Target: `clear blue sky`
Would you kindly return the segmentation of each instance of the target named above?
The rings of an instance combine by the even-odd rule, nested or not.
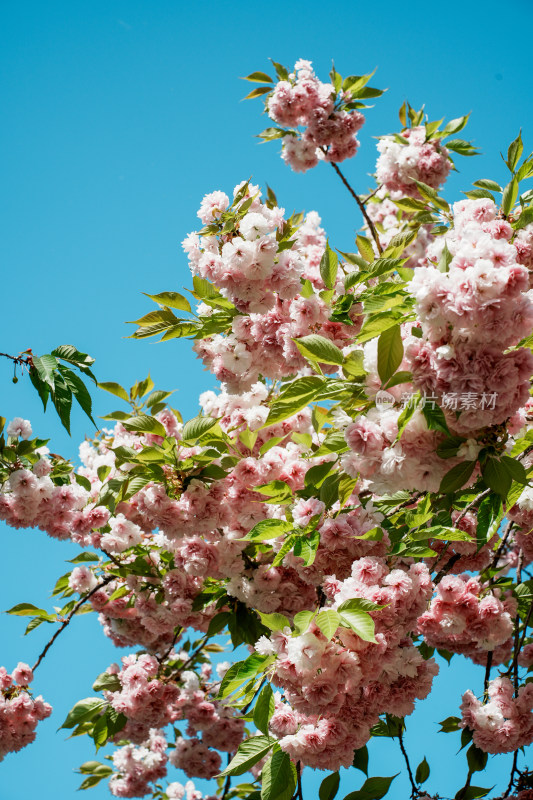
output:
[[[268,67],[268,56],[291,66],[298,57],[313,60],[320,75],[327,73],[332,57],[341,74],[360,74],[379,67],[373,84],[390,90],[368,114],[359,155],[345,167],[354,185],[364,192],[375,162],[375,135],[397,129],[397,110],[406,97],[416,108],[425,102],[431,120],[473,112],[466,134],[484,151],[480,158],[459,160],[460,173],[449,178],[446,194],[451,201],[478,178],[506,179],[499,154],[522,128],[526,148],[533,148],[533,126],[530,55],[523,32],[532,29],[533,9],[529,0],[437,4],[383,0],[379,3],[337,2],[247,3],[92,0],[32,2],[5,0],[0,7],[1,129],[1,249],[3,314],[0,351],[43,353],[64,342],[93,354],[98,378],[131,384],[150,370],[158,388],[178,388],[177,402],[187,418],[196,414],[198,394],[215,383],[194,359],[186,342],[160,344],[130,341],[125,323],[152,309],[141,293],[181,289],[190,279],[179,242],[198,225],[196,210],[203,194],[217,188],[227,192],[250,175],[263,186],[268,180],[285,209],[317,209],[335,247],[350,250],[359,218],[331,169],[323,165],[303,176],[291,173],[278,158],[278,144],[261,145],[252,137],[267,125],[259,101],[240,103],[247,86],[236,78]],[[37,742],[19,754],[8,756],[0,767],[0,800],[71,800],[79,781],[71,769],[94,756],[89,740],[68,741],[55,732],[75,700],[91,694],[92,679],[119,655],[91,616],[83,617],[59,641],[39,671],[35,686],[55,707],[53,718],[40,725]],[[76,549],[35,532],[2,528],[4,561],[0,597],[1,610],[23,601],[52,606],[47,594]],[[464,774],[464,756],[454,759],[456,736],[431,737],[435,721],[455,712],[464,688],[480,689],[482,677],[466,663],[457,674],[445,666],[432,702],[407,723],[415,766],[425,753],[435,776],[427,789],[454,795]],[[77,413],[70,440],[50,412],[45,418],[26,380],[12,386],[10,366],[1,360],[2,415],[30,417],[38,434],[52,436],[53,449],[73,458],[90,425]],[[11,669],[19,659],[33,663],[51,628],[43,626],[24,639],[22,620],[1,615],[1,662]],[[372,775],[390,775],[402,768],[395,747],[379,744],[371,761]],[[118,404],[105,395],[96,397],[96,414],[112,410]],[[408,797],[407,784],[397,779],[390,797]],[[90,791],[94,799],[109,797],[104,785]],[[487,786],[505,780],[493,766]],[[359,772],[346,790],[359,787]],[[307,798],[317,796],[311,780]]]

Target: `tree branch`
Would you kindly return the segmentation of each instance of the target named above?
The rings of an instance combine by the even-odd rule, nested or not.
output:
[[[351,186],[338,166],[335,162],[329,162],[339,176],[341,180],[355,200],[367,224],[380,255],[382,254],[382,249],[376,229],[366,210],[364,203]],[[323,152],[328,152],[324,149],[323,147]]]
[[[68,625],[73,617],[77,612],[90,598],[95,593],[116,578],[113,576],[108,576],[100,583],[90,591],[82,598],[78,601],[55,633],[48,642],[32,668],[33,673],[36,670],[57,638]]]
[[[399,728],[398,738],[401,751],[405,761],[412,789],[411,797],[416,797],[419,793],[418,788],[413,776],[411,767],[408,755],[404,745],[403,738],[403,732],[401,727]]]

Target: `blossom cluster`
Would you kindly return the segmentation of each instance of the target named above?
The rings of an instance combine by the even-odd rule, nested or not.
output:
[[[266,110],[273,121],[292,130],[284,137],[282,155],[284,161],[296,171],[303,172],[317,165],[321,159],[330,162],[340,162],[355,155],[359,145],[356,135],[364,123],[364,116],[359,111],[346,108],[352,98],[350,90],[338,92],[331,83],[324,83],[316,77],[310,61],[300,60],[295,63],[294,72],[285,80],[279,80],[267,101]],[[299,126],[305,130],[298,131]]]
[[[368,556],[354,560],[351,576],[341,582],[332,576],[323,585],[333,610],[341,607],[345,601],[360,598],[383,607],[370,612],[375,624],[375,643],[363,640],[350,629],[339,627],[330,642],[314,623],[306,633],[292,636],[286,631],[274,632],[270,639],[260,638],[255,649],[262,654],[275,654],[276,660],[272,682],[283,689],[285,703],[279,699],[269,728],[279,739],[281,748],[294,759],[313,767],[335,770],[352,763],[354,750],[363,746],[370,737],[370,730],[384,712],[403,717],[413,712],[415,699],[424,697],[429,693],[433,677],[439,670],[433,659],[425,661],[415,647],[409,635],[432,593],[432,585],[428,570],[423,564],[390,570],[383,558]]]
[[[33,697],[28,687],[33,680],[33,672],[27,664],[20,662],[10,675],[4,667],[0,667],[0,762],[10,752],[17,752],[35,740],[36,736],[36,728],[39,722],[49,717],[52,711],[52,706],[43,700],[42,696]]]
[[[428,248],[428,265],[416,270],[409,288],[415,298],[423,336],[408,339],[406,349],[416,388],[441,398],[445,395],[474,392],[479,396],[497,393],[495,405],[487,403],[485,408],[445,409],[449,425],[460,434],[502,423],[517,414],[529,398],[529,384],[533,369],[533,354],[525,347],[507,350],[529,334],[533,325],[533,303],[529,295],[529,273],[518,261],[516,248],[510,241],[513,231],[509,223],[498,217],[498,208],[493,201],[486,199],[474,200],[468,199],[454,204],[454,229]],[[447,271],[441,271],[431,260],[442,256],[444,246],[450,255]]]
[[[495,754],[512,752],[533,742],[533,687],[531,683],[520,687],[515,698],[512,682],[507,678],[501,677],[490,681],[487,690],[489,702],[481,703],[470,690],[464,694],[461,707],[462,715],[461,725],[473,731],[473,741],[478,747],[486,752]]]
[[[415,181],[423,183],[437,190],[445,182],[453,164],[448,156],[448,150],[443,146],[438,138],[428,139],[424,125],[406,129],[395,137],[382,137],[378,144],[379,156],[376,167],[376,179],[393,198],[406,197],[421,198]]]
[[[437,586],[437,595],[432,601],[429,609],[418,618],[418,628],[430,646],[468,656],[476,663],[486,663],[486,654],[492,651],[492,663],[496,665],[504,662],[508,659],[512,649],[513,618],[516,613],[516,601],[511,597],[498,598],[499,590],[495,589],[491,592],[484,591],[479,579],[466,575],[445,576]]]

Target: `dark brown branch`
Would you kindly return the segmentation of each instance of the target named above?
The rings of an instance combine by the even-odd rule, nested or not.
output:
[[[25,356],[21,353],[19,356],[15,356],[5,353],[0,353],[0,357],[5,357],[13,361],[17,365],[24,365],[29,367],[33,367],[33,360],[31,355]]]
[[[368,214],[364,204],[351,186],[338,166],[335,162],[329,162],[338,175],[356,202],[367,224],[376,245],[379,254],[381,255],[382,249],[376,229]]]
[[[513,787],[515,771],[517,771],[518,749],[514,753],[512,766],[510,774],[509,783],[506,792],[506,796],[510,795]]]
[[[454,553],[448,561],[436,576],[434,580],[434,584],[437,585],[442,579],[449,572],[456,562],[460,559],[461,555],[460,553]]]
[[[401,751],[405,761],[412,789],[411,797],[416,797],[419,793],[417,785],[413,776],[411,767],[408,755],[404,745],[402,728],[400,727],[398,738]]]
[[[228,774],[225,781],[222,795],[221,800],[225,800],[226,797],[231,787],[231,778],[232,776]],[[227,760],[227,765],[229,765],[233,757],[233,753],[228,753]]]
[[[466,792],[470,785],[472,776],[473,774],[471,770],[469,770],[466,781],[464,785],[455,796],[456,800],[462,800]]]
[[[55,641],[62,632],[69,624],[71,620],[77,612],[90,598],[95,593],[113,580],[114,580],[114,576],[105,577],[101,582],[76,603],[71,611],[64,620],[62,624],[48,642],[32,668],[33,673],[40,664]]]
[[[488,686],[490,679],[490,674],[492,665],[493,657],[493,651],[489,651],[487,655],[487,660],[484,681],[484,699],[486,703],[488,700]]]

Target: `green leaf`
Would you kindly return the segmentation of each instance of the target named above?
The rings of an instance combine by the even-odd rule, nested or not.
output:
[[[331,249],[327,241],[325,250],[320,263],[320,273],[325,285],[327,289],[333,289],[335,285],[338,268],[338,259],[337,254],[333,251]]]
[[[308,610],[304,610],[295,614],[294,619],[294,623],[295,629],[298,634],[302,634],[307,631],[311,622],[316,616],[316,612]]]
[[[499,459],[490,457],[482,467],[482,476],[484,481],[489,488],[496,492],[505,500],[511,486],[512,480],[512,476],[505,463]]]
[[[518,193],[518,181],[514,177],[506,186],[503,192],[502,207],[502,211],[505,216],[509,215],[515,204]]]
[[[364,641],[376,643],[375,634],[375,626],[374,621],[370,615],[365,611],[346,608],[340,611],[341,620]]]
[[[344,800],[379,800],[386,795],[392,782],[398,774],[390,777],[375,777],[367,779],[359,791],[352,792],[345,797]]]
[[[258,522],[240,541],[248,540],[257,541],[261,541],[279,537],[280,536],[292,529],[292,525],[284,520],[272,519],[268,519]]]
[[[275,740],[265,735],[260,735],[246,740],[239,745],[237,752],[230,763],[224,771],[220,773],[221,777],[228,775],[241,775],[248,771],[251,767],[265,756],[274,745]]]
[[[382,384],[386,383],[395,372],[402,360],[404,351],[402,342],[400,326],[398,325],[381,332],[378,341],[378,355],[377,359],[378,365],[378,371]]]
[[[461,155],[466,156],[474,156],[479,154],[479,151],[470,143],[464,140],[458,139],[454,139],[446,142],[447,149],[456,152]]]
[[[415,775],[415,780],[418,784],[422,784],[429,778],[430,772],[430,768],[428,763],[425,757],[424,758],[417,767]]]
[[[145,433],[166,437],[166,432],[164,426],[155,418],[149,415],[142,414],[131,417],[122,423],[126,430],[141,433]]]
[[[263,734],[268,734],[268,724],[275,710],[275,706],[274,695],[270,684],[267,684],[262,690],[258,697],[254,708],[253,719],[255,725]]]
[[[36,370],[41,380],[45,383],[49,385],[50,389],[54,390],[55,387],[54,374],[57,370],[58,366],[58,361],[53,355],[44,355],[40,357],[33,356],[33,366]]]
[[[455,716],[451,716],[440,722],[441,728],[440,732],[445,732],[445,733],[458,731],[459,729],[460,718]]]
[[[63,378],[82,409],[97,428],[92,416],[92,400],[90,394],[81,378],[71,370],[60,364],[59,369]]]
[[[169,291],[153,295],[152,294],[142,293],[154,301],[166,307],[174,308],[188,312],[192,311],[188,299],[176,292]]]
[[[246,95],[244,99],[254,99],[260,96],[270,92],[273,90],[273,86],[260,86],[253,90],[247,95]]]
[[[470,478],[473,472],[477,462],[475,461],[465,461],[455,466],[444,475],[439,488],[439,492],[446,493],[451,493],[461,489]]]
[[[23,616],[49,616],[47,611],[39,608],[31,604],[27,603],[20,603],[5,612],[12,615]]]
[[[472,772],[483,771],[487,764],[488,754],[472,744],[467,751],[467,761],[469,769]]]
[[[297,780],[295,767],[292,763],[289,755],[280,749],[276,749],[269,760],[265,764],[262,769],[261,776],[261,800],[290,800],[295,789]]]
[[[474,786],[470,786],[464,791],[461,789],[456,795],[456,800],[476,800],[485,797],[494,787],[487,788]]]
[[[335,365],[342,365],[344,361],[342,351],[330,340],[317,334],[311,334],[304,337],[293,340],[304,357],[317,362]]]
[[[91,719],[103,709],[107,704],[106,700],[96,697],[89,697],[77,702],[69,712],[61,728],[73,728],[81,723]]]
[[[373,248],[371,243],[369,239],[361,235],[357,235],[356,240],[356,245],[362,257],[366,261],[370,264],[374,261],[375,256]]]
[[[490,191],[501,192],[503,191],[501,186],[496,182],[492,180],[488,179],[479,179],[481,180],[475,181],[473,185],[483,189],[486,189]]]
[[[263,613],[258,611],[262,623],[272,631],[281,631],[286,627],[290,628],[290,621],[283,614],[275,612],[270,614]]]
[[[114,674],[103,672],[96,679],[92,687],[94,691],[120,691],[121,685],[119,678]]]
[[[264,83],[271,83],[273,82],[269,75],[265,73],[260,71],[256,71],[240,79],[246,80],[251,82]]]
[[[324,635],[329,640],[331,640],[335,634],[339,626],[341,619],[340,615],[335,611],[331,609],[327,609],[319,612],[315,618],[315,622]]]
[[[297,413],[302,409],[306,407],[318,396],[320,392],[326,385],[324,380],[316,376],[307,376],[298,378],[286,386],[274,401],[271,406],[269,415],[265,423],[262,427],[264,428],[277,423]]]
[[[514,480],[525,485],[528,481],[526,471],[521,462],[507,455],[502,455],[500,460],[512,478]]]
[[[323,780],[319,788],[319,800],[334,800],[339,788],[340,782],[340,776],[338,772],[333,772]]]
[[[368,776],[368,769],[369,757],[368,748],[365,746],[354,751],[354,756],[352,766],[358,769]]]
[[[294,544],[293,551],[295,556],[302,558],[305,566],[313,565],[320,542],[320,535],[318,530],[314,530],[306,536],[302,536],[297,538]]]
[[[442,132],[443,137],[456,133],[463,129],[466,125],[468,121],[470,114],[454,119],[447,123]]]
[[[198,416],[185,423],[182,433],[183,439],[194,441],[198,439],[215,425],[218,419],[208,416]]]
[[[225,697],[232,693],[245,682],[253,678],[266,667],[271,658],[257,653],[254,653],[243,661],[237,662],[230,667],[224,676],[220,686],[219,693],[221,697]]]
[[[514,172],[523,152],[523,145],[520,130],[518,137],[509,145],[506,163],[511,172],[515,173]]]
[[[126,391],[122,386],[117,383],[113,382],[105,382],[101,383],[97,383],[98,387],[128,402],[129,402],[129,397]]]

